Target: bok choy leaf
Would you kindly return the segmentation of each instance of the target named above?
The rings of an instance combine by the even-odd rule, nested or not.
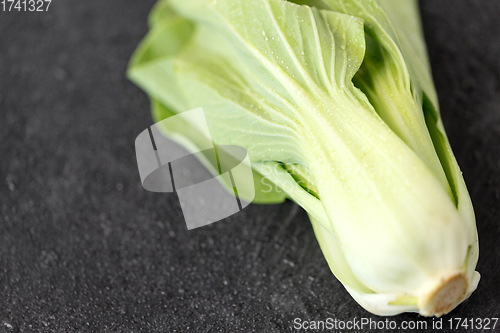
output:
[[[131,59],[128,77],[146,91],[152,101],[153,117],[157,122],[178,113],[200,107],[204,110],[213,141],[218,145],[240,145],[247,149],[254,171],[257,203],[278,203],[290,197],[307,211],[320,246],[333,273],[360,304],[374,314],[389,315],[410,311],[429,316],[448,313],[475,290],[480,276],[475,270],[478,257],[478,243],[473,210],[463,178],[444,131],[421,30],[417,4],[412,0],[307,0],[301,1],[267,0],[170,0],[158,2],[149,21],[151,30]],[[187,122],[182,128],[164,130],[165,134],[193,150],[200,139]]]

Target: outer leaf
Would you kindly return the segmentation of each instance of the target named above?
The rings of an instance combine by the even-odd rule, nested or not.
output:
[[[471,245],[469,265],[469,272],[474,272],[473,266],[477,263],[479,253],[474,213],[465,182],[446,135],[439,113],[439,106],[433,82],[418,11],[417,0],[305,0],[300,3],[341,12],[359,17],[364,20],[367,37],[367,53],[362,66],[355,79],[356,84],[367,96],[377,112],[396,134],[408,144],[431,169],[455,203],[468,228],[469,241]]]

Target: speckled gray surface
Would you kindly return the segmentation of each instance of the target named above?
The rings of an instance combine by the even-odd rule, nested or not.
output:
[[[274,206],[250,206],[241,213],[215,224],[187,232],[176,195],[148,193],[140,185],[134,154],[134,138],[152,122],[147,97],[123,77],[129,57],[147,30],[146,17],[154,1],[111,0],[64,1],[54,0],[47,13],[0,13],[0,332],[292,332],[294,317],[311,320],[367,318],[380,319],[367,313],[355,303],[331,274],[317,244],[305,212],[290,202]],[[498,23],[500,1],[426,1],[421,4],[427,41],[446,128],[469,187],[477,215],[481,254],[478,267],[482,277],[478,290],[445,319],[500,317],[499,248],[500,150],[500,27]],[[412,313],[391,318],[398,322],[424,319]]]

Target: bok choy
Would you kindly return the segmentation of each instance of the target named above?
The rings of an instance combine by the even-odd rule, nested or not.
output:
[[[478,242],[473,209],[463,178],[447,139],[441,119],[420,23],[417,3],[413,0],[169,0],[159,2],[149,16],[150,31],[133,56],[128,73],[129,78],[147,92],[151,100],[154,119],[159,121],[184,111],[202,107],[215,145],[243,145],[248,151],[254,172],[257,203],[278,203],[290,197],[307,211],[319,244],[332,271],[358,303],[371,312],[380,315],[392,315],[408,311],[428,316],[447,314],[475,290],[480,276],[475,270],[478,257]],[[181,128],[164,130],[166,134],[194,151],[200,136],[187,123]]]

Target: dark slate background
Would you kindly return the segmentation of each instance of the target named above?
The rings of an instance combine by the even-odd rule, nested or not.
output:
[[[112,0],[54,1],[47,13],[0,13],[0,332],[283,332],[292,330],[293,318],[324,320],[329,317],[348,320],[358,317],[384,319],[369,314],[355,303],[331,273],[320,251],[305,212],[290,202],[273,206],[250,206],[241,213],[215,224],[187,232],[176,194],[147,193],[140,185],[134,150],[134,138],[152,123],[147,96],[124,77],[128,59],[147,30],[146,17],[154,1]],[[445,125],[474,202],[477,216],[481,252],[478,268],[482,275],[478,290],[445,319],[500,317],[499,292],[500,227],[498,202],[500,198],[500,27],[499,23],[500,1],[427,0],[421,3],[425,32]],[[427,320],[415,314],[405,314],[392,318],[399,323],[405,320]]]

